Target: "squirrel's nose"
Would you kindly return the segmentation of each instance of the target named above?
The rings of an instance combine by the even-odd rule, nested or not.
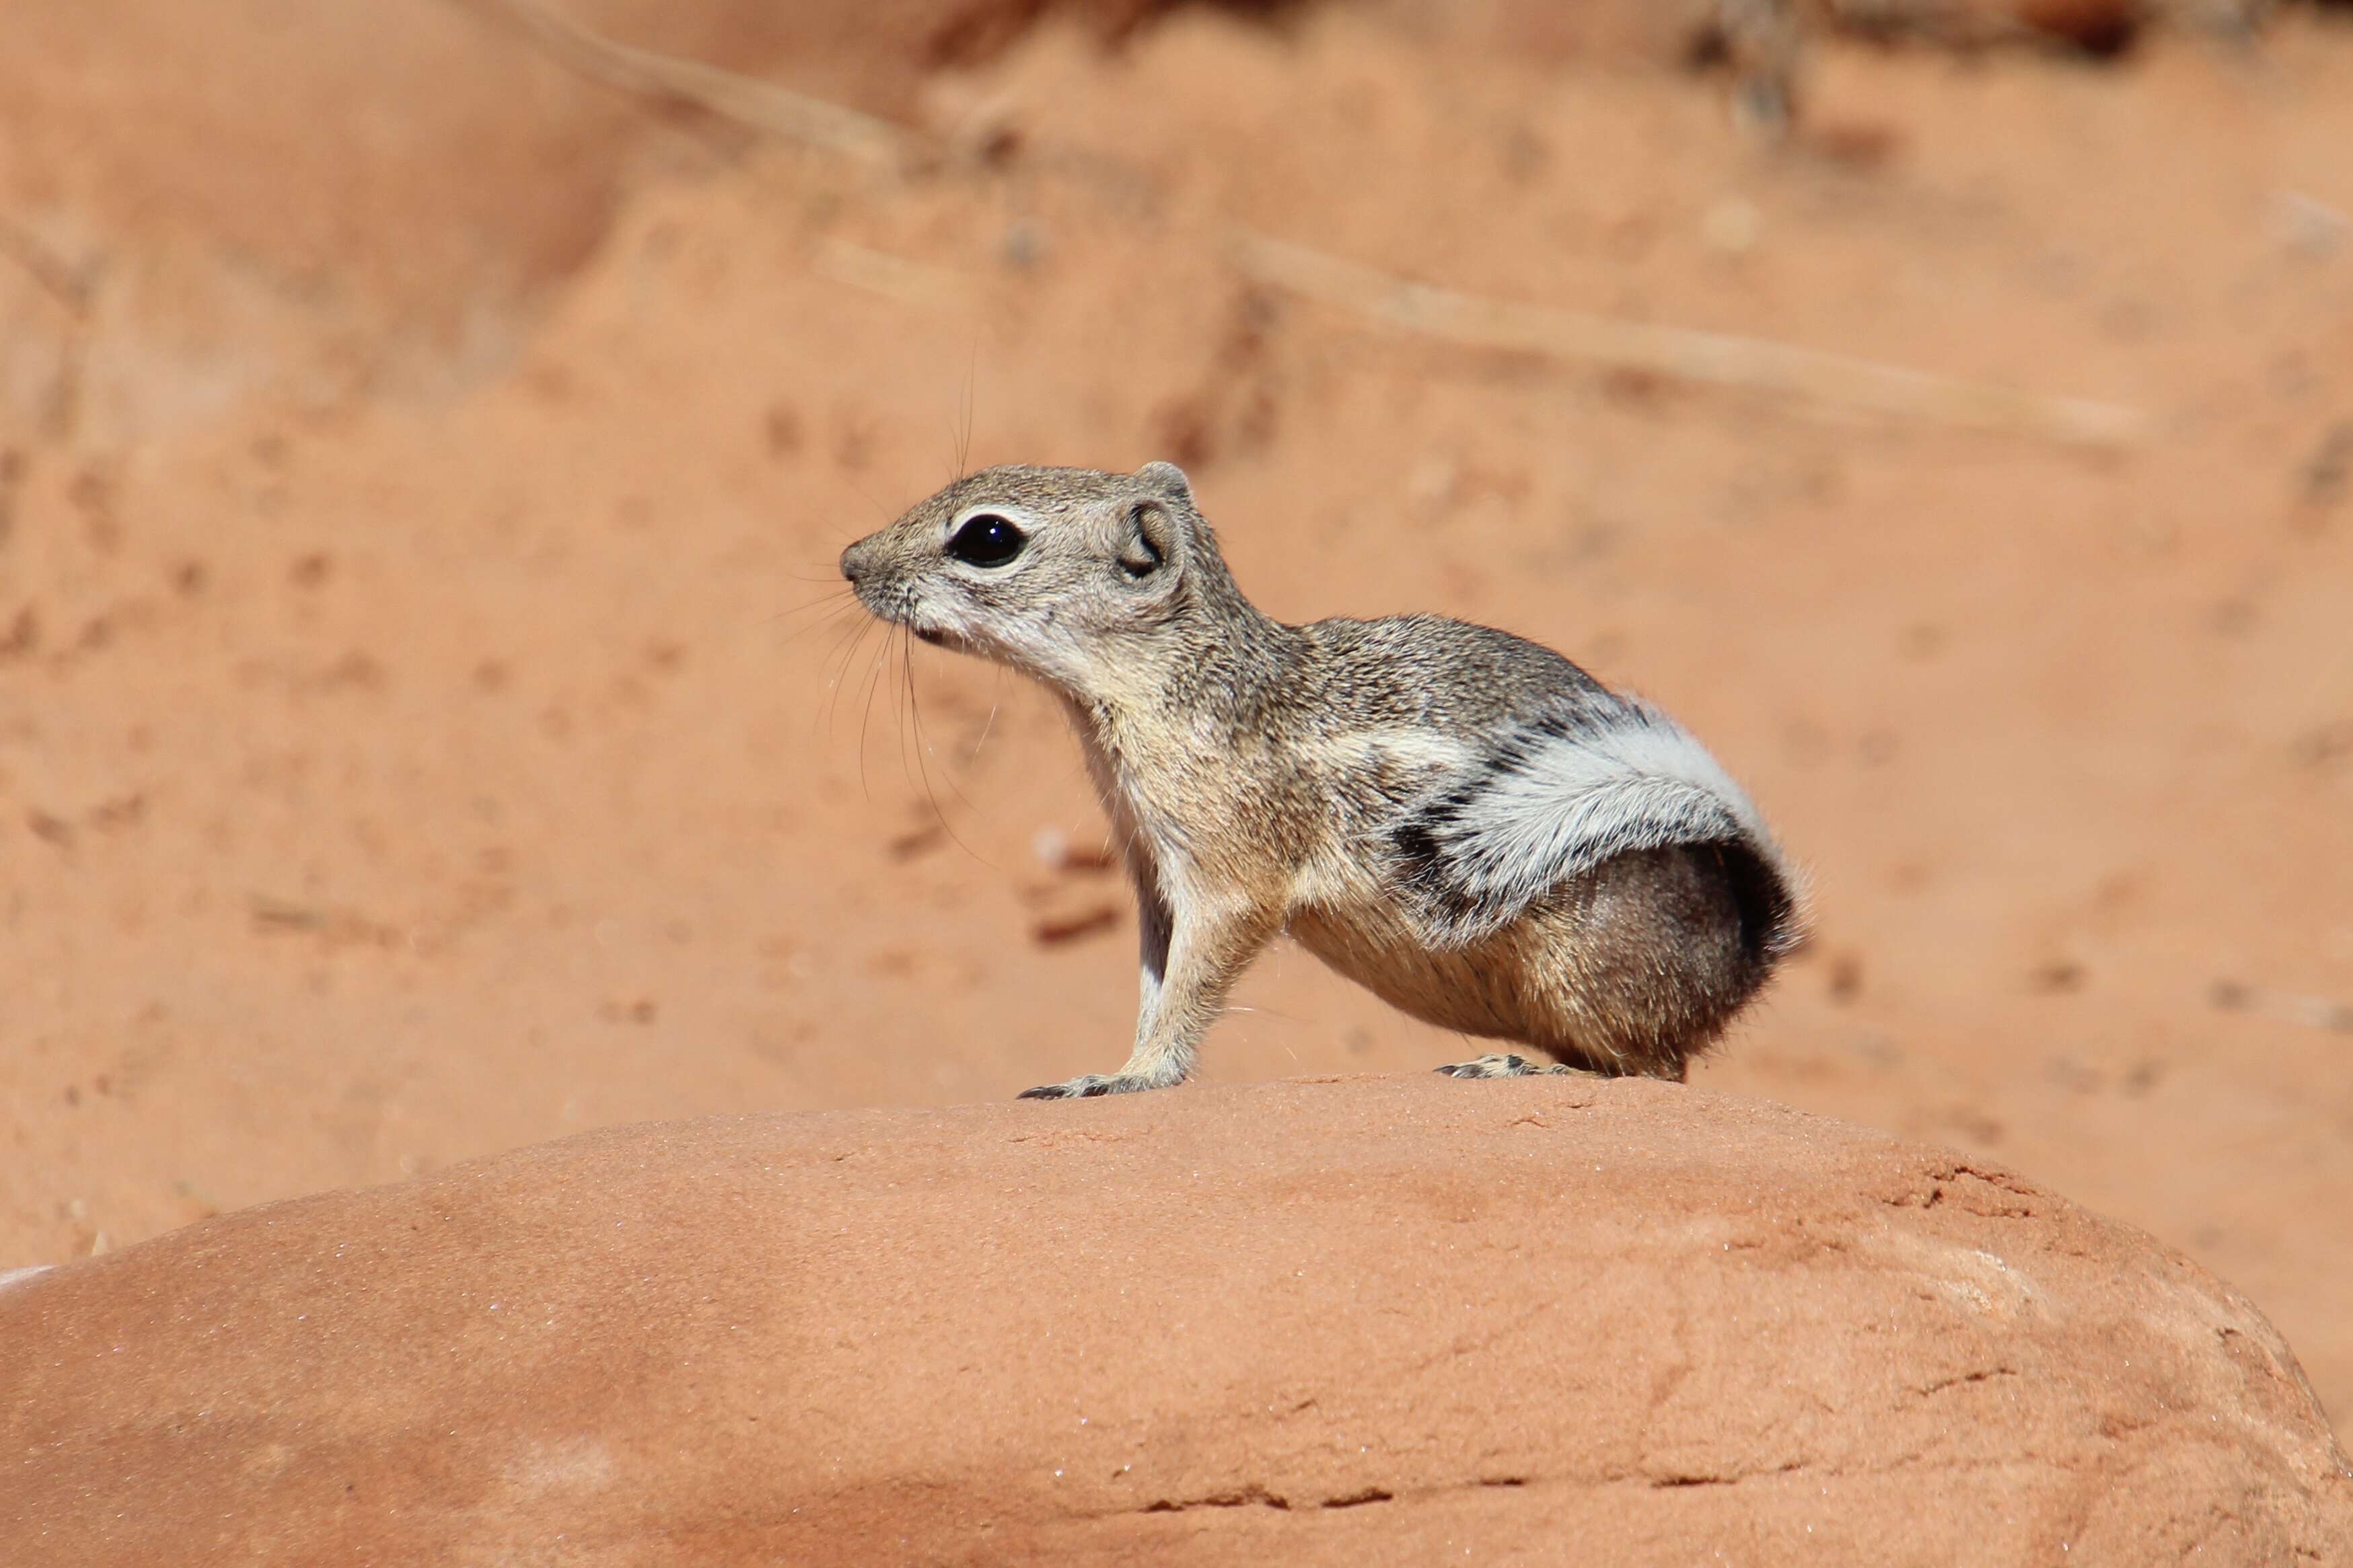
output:
[[[863,574],[871,567],[871,540],[861,540],[847,547],[842,553],[839,562],[839,568],[843,576],[853,584],[857,584]]]

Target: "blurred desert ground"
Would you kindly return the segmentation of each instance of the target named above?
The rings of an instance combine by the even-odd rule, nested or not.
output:
[[[879,5],[576,0],[566,15],[612,38],[785,85],[912,129],[921,153],[872,161],[760,134],[584,77],[493,5],[20,0],[0,64],[0,1264],[67,1258],[263,1198],[399,1176],[595,1124],[704,1112],[983,1100],[1117,1060],[1133,1023],[1133,921],[1060,717],[1028,688],[838,616],[836,552],[969,462],[1186,463],[1247,587],[1286,618],[1431,608],[1521,629],[1679,710],[1754,788],[1816,878],[1820,940],[1698,1079],[2000,1160],[2179,1247],[2253,1294],[2297,1348],[2343,1431],[2353,1394],[2353,15],[2286,5],[2252,43],[2154,26],[2118,57],[1817,37],[1795,133],[1776,145],[1743,132],[1652,6],[1327,5],[1274,14],[907,0]],[[2146,438],[2118,449],[1430,339],[1253,279],[1235,259],[1238,226],[1469,294],[1757,339],[2141,411]],[[1278,952],[1207,1049],[1212,1078],[1425,1069],[1464,1048]]]

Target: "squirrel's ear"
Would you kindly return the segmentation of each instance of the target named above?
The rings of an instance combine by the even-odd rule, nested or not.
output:
[[[1117,557],[1121,568],[1131,579],[1145,580],[1161,570],[1178,552],[1178,523],[1166,507],[1151,500],[1135,501],[1127,508],[1124,523],[1124,533]]]
[[[1157,489],[1173,500],[1189,506],[1193,501],[1187,477],[1176,465],[1165,461],[1152,461],[1136,470],[1134,478]]]

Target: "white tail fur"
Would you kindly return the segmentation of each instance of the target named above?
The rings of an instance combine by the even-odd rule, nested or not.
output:
[[[1547,727],[1517,740],[1499,766],[1456,796],[1461,805],[1429,826],[1451,903],[1470,914],[1459,936],[1466,941],[1509,922],[1536,897],[1622,853],[1682,845],[1740,842],[1778,868],[1778,848],[1751,799],[1699,742],[1657,709],[1630,700],[1597,721],[1564,730]]]

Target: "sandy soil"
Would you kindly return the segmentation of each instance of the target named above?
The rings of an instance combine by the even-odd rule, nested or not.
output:
[[[2353,1411],[2353,1037],[2322,1003],[2353,1004],[2353,26],[2295,10],[2250,54],[2164,37],[2116,65],[1830,47],[1815,63],[1807,132],[1779,150],[1744,139],[1705,83],[1640,65],[1529,60],[1356,16],[1176,17],[1115,54],[1051,25],[990,64],[909,89],[905,107],[961,151],[908,176],[649,119],[592,89],[563,113],[628,121],[589,170],[610,200],[543,202],[563,243],[452,197],[429,268],[380,284],[360,262],[401,228],[322,226],[312,266],[280,267],[269,237],[98,202],[68,136],[12,139],[0,474],[1,1263],[64,1258],[268,1197],[397,1176],[592,1125],[716,1110],[969,1102],[1115,1062],[1133,1021],[1132,915],[1114,879],[1037,848],[1100,837],[1075,753],[1043,700],[987,670],[860,632],[830,574],[837,550],[968,462],[1185,460],[1246,587],[1282,616],[1433,608],[1521,629],[1677,709],[1750,784],[1816,877],[1820,940],[1698,1080],[1986,1153],[2177,1245],[2250,1293],[2296,1348],[2342,1430]],[[1472,292],[1780,342],[2144,410],[2150,438],[2114,453],[1409,339],[1246,281],[1230,258],[1236,224]],[[1420,1069],[1462,1051],[1285,952],[1261,965],[1206,1053],[1211,1078]],[[538,99],[552,162],[406,148],[524,188],[557,176],[575,122]]]

